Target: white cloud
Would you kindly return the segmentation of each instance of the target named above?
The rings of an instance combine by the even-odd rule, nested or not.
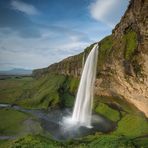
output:
[[[79,33],[78,35],[74,34],[70,33],[69,37],[68,35],[63,38],[56,36],[58,38],[57,40],[53,40],[51,36],[51,32],[45,29],[46,30],[42,30],[42,34],[44,34],[39,38],[22,38],[17,34],[18,33],[13,31],[7,34],[2,34],[0,33],[0,69],[9,69],[14,68],[16,67],[29,69],[40,68],[48,66],[53,63],[57,62],[69,56],[74,55],[81,52],[84,48],[90,44],[89,42],[83,40],[83,39],[79,38]],[[57,34],[62,34],[63,36],[62,32]]]
[[[39,12],[33,5],[25,3],[19,0],[20,1],[16,0],[12,0],[11,3],[12,8],[19,11],[24,13],[28,15],[35,15],[39,14]]]
[[[108,25],[109,25],[112,29],[115,25],[120,19],[127,7],[128,3],[129,0],[119,1],[121,0],[95,0],[95,1],[91,3],[89,7],[90,11],[90,13],[92,17],[93,18],[98,21],[100,21]]]

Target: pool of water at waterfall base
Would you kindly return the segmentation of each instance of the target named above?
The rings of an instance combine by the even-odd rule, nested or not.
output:
[[[72,117],[72,109],[68,108],[62,109],[47,110],[39,109],[26,109],[15,105],[13,106],[9,104],[0,104],[0,109],[5,108],[6,108],[23,112],[28,113],[31,115],[32,115],[37,118],[38,121],[45,132],[50,134],[53,139],[59,141],[67,141],[67,140],[80,138],[88,135],[93,134],[97,132],[107,133],[112,131],[115,130],[117,125],[116,122],[114,122],[108,119],[103,116],[97,114],[93,114],[92,117],[92,121],[91,126],[88,127],[84,125],[77,122],[74,122],[71,117]]]
[[[102,116],[97,114],[93,114],[92,117],[92,122],[90,127],[89,125],[89,127],[74,121],[71,118],[72,111],[69,109],[65,109],[63,110],[55,110],[47,114],[47,118],[42,118],[41,120],[41,124],[44,129],[50,133],[53,138],[54,139],[60,141],[65,141],[65,140],[81,138],[81,137],[96,133],[97,132],[107,133],[114,130],[116,127],[117,126],[116,123]]]

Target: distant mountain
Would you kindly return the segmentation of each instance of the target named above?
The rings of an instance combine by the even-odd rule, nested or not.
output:
[[[32,74],[32,70],[25,69],[19,68],[14,68],[14,69],[6,71],[0,71],[0,75],[31,75]]]

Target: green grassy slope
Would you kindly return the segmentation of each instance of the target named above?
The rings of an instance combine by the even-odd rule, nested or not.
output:
[[[29,88],[30,90],[31,84],[32,86],[33,78],[31,77],[23,77],[19,78],[13,77],[12,78],[8,78],[1,80],[0,81],[0,103],[13,103],[18,99],[21,97],[22,93],[26,92]]]
[[[47,109],[50,105],[50,107],[65,106],[70,106],[70,108],[73,104],[79,81],[79,80],[75,78],[69,77],[63,75],[59,75],[49,74],[39,79],[29,78],[11,78],[3,80],[0,80],[0,103],[8,103],[21,105],[21,106],[29,108],[43,108]]]
[[[25,128],[22,123],[28,118],[29,118],[29,115],[28,115],[24,113],[13,110],[7,109],[0,109],[0,136],[3,135],[7,136],[20,134],[21,131]]]
[[[59,89],[62,85],[64,83],[65,77],[66,76],[61,75],[57,76],[52,75],[48,75],[46,76],[41,78],[37,80],[34,80],[34,81],[31,88],[28,91],[28,96],[25,96],[25,94],[23,99],[23,95],[22,95],[20,100],[17,101],[17,105],[18,103],[19,105],[31,108],[48,108],[46,107],[51,106],[53,107],[58,104],[60,103]]]

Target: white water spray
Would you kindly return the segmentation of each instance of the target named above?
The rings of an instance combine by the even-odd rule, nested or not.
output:
[[[94,86],[96,75],[97,62],[98,54],[98,46],[96,43],[93,48],[89,54],[87,58],[86,63],[85,63],[81,78],[77,94],[74,108],[72,116],[72,121],[80,125],[85,126],[91,126],[91,122],[92,108],[93,102]]]

